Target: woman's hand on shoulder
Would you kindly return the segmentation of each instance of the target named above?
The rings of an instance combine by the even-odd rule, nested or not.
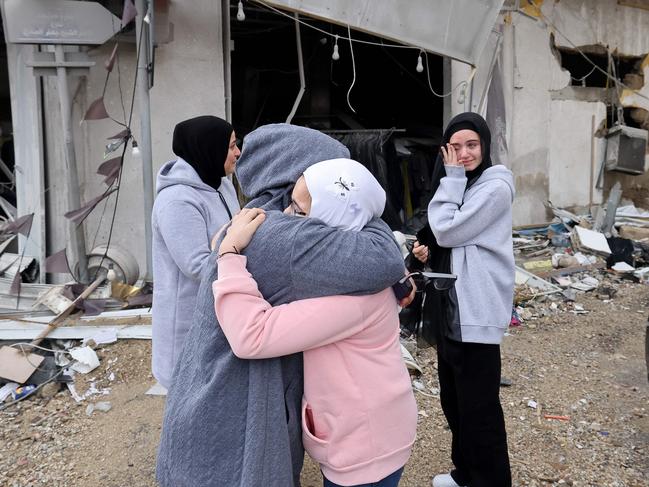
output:
[[[259,208],[243,208],[241,212],[234,216],[229,227],[226,231],[226,235],[219,246],[219,254],[230,252],[234,252],[239,253],[248,246],[254,234],[265,219],[265,211]]]

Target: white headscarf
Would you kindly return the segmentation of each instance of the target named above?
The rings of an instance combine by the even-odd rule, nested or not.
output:
[[[374,217],[380,217],[384,210],[386,199],[386,193],[368,169],[355,160],[339,158],[320,162],[309,167],[304,173],[305,181],[312,199],[309,217],[317,218],[330,226],[347,230],[359,231]]]

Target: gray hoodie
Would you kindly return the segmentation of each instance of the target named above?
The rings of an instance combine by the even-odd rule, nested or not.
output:
[[[451,270],[458,276],[455,286],[458,310],[451,325],[455,329],[453,336],[463,342],[500,344],[511,318],[515,270],[512,243],[512,203],[515,193],[512,172],[504,166],[496,165],[486,169],[476,182],[465,192],[467,180],[463,166],[446,166],[446,177],[441,179],[440,185],[428,207],[429,223],[439,245],[452,249]]]
[[[163,165],[157,176],[157,196],[152,211],[154,293],[152,315],[153,319],[152,360],[153,375],[164,387],[169,387],[173,368],[192,320],[196,296],[200,282],[200,271],[210,254],[209,241],[219,228],[230,220],[229,214],[215,189],[203,182],[193,168],[183,159],[179,158]],[[239,205],[234,187],[228,178],[223,178],[219,189],[225,200],[232,215],[238,213]]]
[[[163,487],[298,487],[303,458],[301,431],[302,354],[275,359],[241,360],[234,355],[216,319],[212,286],[218,272],[216,259],[213,253],[205,266],[197,300],[193,322],[174,373],[174,379],[168,394],[157,464],[157,479]],[[248,259],[247,265],[265,298],[274,305],[305,298],[339,294],[368,294],[390,287],[405,271],[401,254],[388,227],[381,220],[373,220],[361,232],[347,232],[329,227],[316,219],[288,216],[278,211],[288,205],[290,186],[310,165],[323,160],[349,156],[348,150],[339,142],[314,130],[283,124],[259,127],[246,137],[242,154],[237,165],[237,177],[246,195],[253,199],[248,206],[261,206],[267,210],[267,217],[244,252]]]

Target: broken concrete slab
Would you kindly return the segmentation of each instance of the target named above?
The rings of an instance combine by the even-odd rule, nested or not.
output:
[[[578,249],[586,249],[589,251],[605,255],[607,256],[611,254],[611,250],[604,234],[602,233],[587,229],[580,226],[575,226],[570,238],[572,238],[574,247]]]

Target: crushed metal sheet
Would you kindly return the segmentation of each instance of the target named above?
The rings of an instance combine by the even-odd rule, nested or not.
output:
[[[48,334],[48,338],[55,339],[68,339],[81,340],[90,339],[97,334],[98,331],[114,331],[119,339],[145,339],[150,340],[152,333],[150,324],[144,325],[112,325],[108,326],[104,325],[97,326],[87,325],[58,327]],[[23,323],[7,321],[0,321],[0,340],[33,340],[43,331],[47,328],[47,325],[35,323]]]
[[[635,207],[634,205],[625,205],[617,208],[615,219],[616,225],[626,224],[632,226],[640,226],[649,227],[649,211]]]
[[[62,313],[64,311],[72,304],[72,301],[63,295],[65,287],[61,285],[62,286],[55,286],[43,292],[36,301],[33,306],[35,308],[41,305],[45,306],[56,314]]]
[[[540,294],[550,294],[562,292],[561,288],[533,274],[518,266],[515,266],[515,281],[516,285],[526,285],[532,288],[540,291]]]

